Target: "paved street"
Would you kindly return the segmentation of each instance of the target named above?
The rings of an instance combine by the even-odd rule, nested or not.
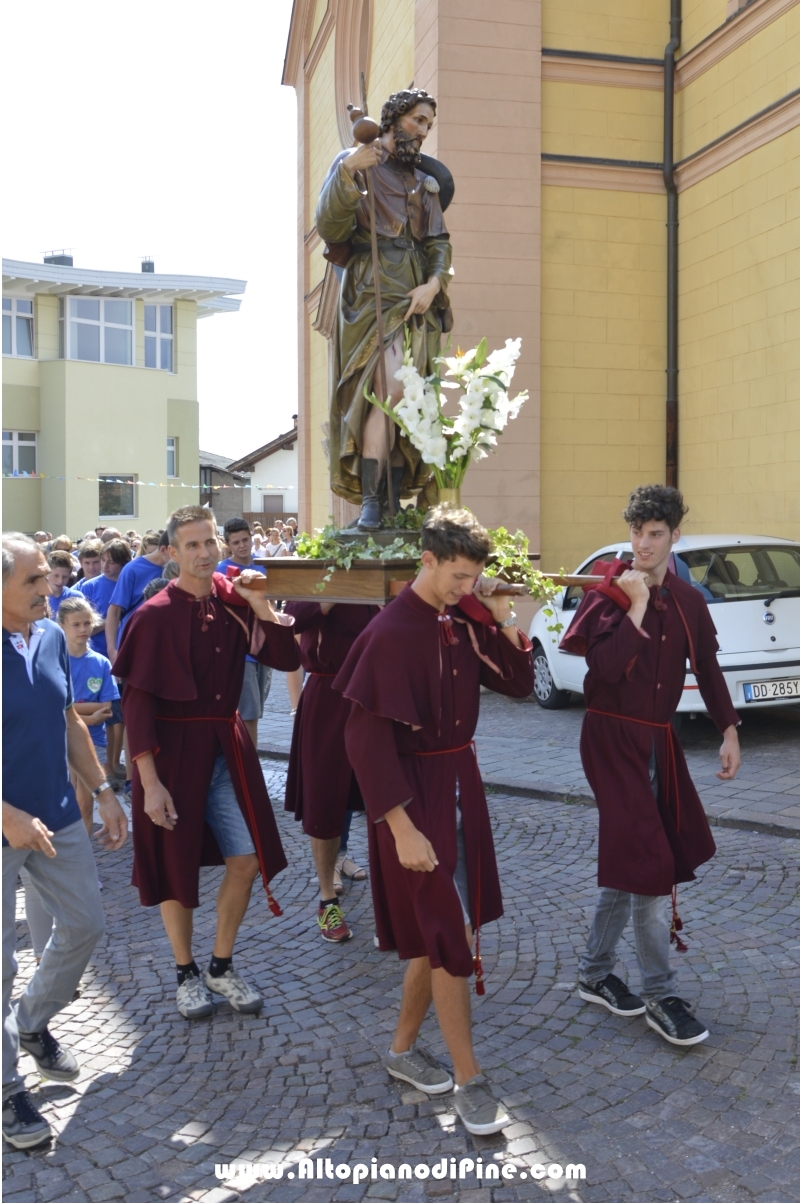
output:
[[[735,781],[725,784],[716,778],[720,737],[707,716],[684,719],[681,734],[687,760],[708,816],[714,823],[800,836],[800,706],[744,712],[740,736],[744,763]],[[568,709],[545,712],[530,698],[520,703],[488,693],[483,695],[477,737],[479,760],[485,783],[533,797],[568,800],[594,805],[591,791],[582,770],[578,747],[584,707],[577,695]],[[284,676],[276,672],[259,731],[259,749],[272,754],[289,755],[292,722]]]
[[[668,1046],[639,1019],[624,1020],[578,1000],[574,991],[577,960],[594,900],[595,811],[586,807],[495,792],[490,798],[507,914],[483,933],[488,994],[474,1001],[478,1054],[514,1118],[513,1126],[495,1138],[470,1138],[455,1121],[449,1095],[432,1100],[387,1078],[378,1060],[390,1039],[399,993],[399,962],[373,948],[369,885],[349,885],[344,904],[356,936],[344,947],[328,947],[315,934],[315,893],[307,842],[281,809],[279,820],[291,867],[275,884],[285,915],[271,918],[260,891],[242,930],[236,965],[262,989],[266,1002],[261,1017],[239,1017],[223,1004],[211,1020],[188,1024],[174,1011],[174,971],[157,912],[140,910],[129,881],[130,853],[99,855],[109,931],[84,978],[82,996],[54,1023],[55,1032],[77,1053],[85,1070],[75,1088],[27,1081],[60,1135],[50,1152],[5,1152],[5,1197],[20,1203],[54,1200],[197,1201],[264,1200],[311,1203],[368,1198],[421,1200],[442,1197],[469,1203],[538,1198],[548,1186],[569,1202],[787,1203],[800,1200],[800,1076],[797,1072],[797,991],[800,974],[800,844],[794,839],[721,827],[718,855],[680,895],[689,951],[680,958],[680,989],[711,1027],[711,1039],[689,1051]],[[489,1182],[437,1180],[338,1182],[289,1180],[290,1165],[306,1154],[349,1163],[429,1163],[452,1156],[515,1167],[515,1179]],[[282,1181],[258,1183],[240,1192],[215,1179],[216,1163],[283,1161]],[[532,1165],[585,1164],[586,1181],[529,1180]],[[208,960],[215,914],[208,900],[197,914],[197,960]],[[285,765],[264,763],[271,794],[280,803]],[[19,922],[21,975],[32,972],[27,929]],[[632,945],[622,945],[623,972],[638,984]],[[429,1018],[423,1039],[438,1056],[445,1052]],[[364,820],[353,824],[353,850],[364,857]],[[209,899],[220,870],[204,870],[204,897]]]

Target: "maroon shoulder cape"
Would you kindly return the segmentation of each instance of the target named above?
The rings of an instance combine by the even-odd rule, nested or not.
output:
[[[357,780],[347,756],[345,745],[345,728],[351,705],[332,685],[355,640],[380,610],[376,605],[336,604],[324,615],[318,602],[289,602],[284,611],[295,619],[295,632],[299,637],[301,660],[307,674],[294,723],[284,805],[302,825],[306,835],[321,839],[332,839],[341,836],[347,810],[364,811],[364,806]]]
[[[269,898],[269,880],[287,866],[256,750],[237,712],[247,653],[283,672],[299,667],[299,655],[290,618],[282,625],[258,621],[249,606],[241,607],[227,592],[235,593],[217,573],[211,597],[199,600],[172,583],[139,608],[127,625],[115,666],[115,673],[124,679],[123,708],[133,768],[132,802],[134,855],[133,884],[138,886],[142,905],[150,906],[173,899],[190,909],[198,906],[199,866],[222,863],[222,856],[204,817],[207,794],[218,755],[223,753],[240,807],[250,831]],[[154,825],[144,812],[144,795],[135,760],[146,751],[153,752],[157,774],[173,799],[179,819],[174,832]]]
[[[449,610],[442,614],[421,599],[409,585],[359,636],[332,686],[353,703],[345,734],[348,755],[356,773],[368,814],[371,878],[377,930],[381,949],[397,949],[401,958],[428,957],[433,968],[443,967],[454,976],[470,976],[474,961],[465,934],[464,907],[474,928],[500,917],[503,909],[490,821],[473,742],[479,711],[480,685],[511,696],[528,696],[534,683],[529,643],[517,650],[502,632]],[[399,863],[392,833],[382,816],[398,805],[405,805],[414,825],[428,837],[440,862],[431,873],[407,871]],[[458,818],[463,829],[469,897],[461,900],[453,879],[458,859]]]
[[[693,658],[697,685],[711,717],[721,732],[739,721],[716,657],[716,633],[706,603],[697,591],[669,571],[661,588],[653,587],[641,629],[637,629],[611,594],[598,589],[588,590],[560,647],[586,657],[589,670],[583,686],[587,708],[581,735],[581,760],[597,802],[600,818],[598,885],[644,895],[668,894],[677,883],[693,880],[695,869],[715,854],[714,841],[679,742],[670,725],[685,685],[687,659]],[[658,782],[656,797],[650,779],[651,755],[655,756]]]

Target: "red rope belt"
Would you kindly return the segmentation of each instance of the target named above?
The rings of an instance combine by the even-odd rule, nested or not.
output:
[[[478,858],[475,905],[476,909],[475,950],[473,960],[476,983],[476,994],[480,996],[485,995],[485,979],[480,952],[480,924],[481,902],[481,869],[480,846],[478,846]],[[412,753],[419,757],[425,757],[454,754],[470,748],[474,749],[474,739],[456,748],[427,751],[419,751]]]
[[[673,810],[676,832],[680,834],[680,800],[678,786],[677,765],[674,740],[674,730],[670,722],[659,723],[596,709],[589,707],[586,712],[667,731],[667,768],[665,786],[665,795],[668,807]],[[670,928],[670,943],[674,943],[678,952],[687,952],[687,946],[678,934],[684,928],[677,910],[677,885],[672,886],[672,918]],[[670,793],[674,798],[674,807],[670,806]]]
[[[237,714],[231,716],[208,716],[186,717],[157,716],[157,721],[176,722],[201,722],[224,723],[230,726],[235,766],[239,779],[258,860],[269,908],[274,915],[283,915],[282,909],[272,893],[266,870],[266,864],[255,814],[255,810],[249,790],[240,746],[237,739],[236,722]]]

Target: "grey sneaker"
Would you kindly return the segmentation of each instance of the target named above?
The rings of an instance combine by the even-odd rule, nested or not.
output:
[[[649,1026],[670,1043],[680,1046],[690,1046],[705,1040],[709,1034],[708,1029],[690,1013],[688,1004],[676,996],[668,996],[654,1002],[647,1001],[646,1010],[646,1021]]]
[[[177,1006],[180,1013],[184,1018],[192,1020],[207,1017],[213,1015],[213,1001],[210,993],[203,981],[199,976],[193,974],[188,977],[178,986],[176,996]]]
[[[479,1073],[462,1086],[455,1086],[454,1101],[455,1110],[469,1133],[476,1135],[490,1135],[511,1124],[511,1118],[502,1105],[495,1100],[490,1091],[485,1075]]]
[[[34,1060],[42,1077],[53,1081],[66,1082],[73,1081],[78,1078],[80,1072],[78,1064],[73,1054],[59,1044],[46,1027],[39,1033],[27,1033],[19,1032],[19,1041],[21,1049],[28,1053]]]
[[[645,1013],[645,1004],[642,999],[631,992],[626,984],[613,974],[609,974],[604,978],[593,984],[579,979],[578,986],[579,996],[582,1000],[601,1004],[614,1014],[625,1017],[639,1016]]]
[[[205,982],[209,991],[226,999],[237,1012],[248,1014],[260,1012],[263,1002],[262,997],[250,986],[246,983],[238,972],[231,966],[220,977],[212,977],[208,971],[205,976]]]
[[[415,1043],[406,1053],[395,1054],[389,1049],[383,1060],[384,1066],[392,1077],[410,1084],[420,1091],[429,1094],[440,1094],[453,1089],[454,1082],[450,1075],[432,1056]]]
[[[22,1090],[4,1100],[2,1107],[2,1137],[15,1148],[24,1149],[34,1147],[50,1140],[52,1136],[52,1130],[50,1125],[33,1104],[29,1092]]]

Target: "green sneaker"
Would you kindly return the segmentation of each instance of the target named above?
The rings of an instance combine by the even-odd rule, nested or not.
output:
[[[339,943],[349,940],[353,935],[345,921],[342,909],[337,902],[331,902],[326,905],[320,903],[317,918],[317,922],[323,939],[328,942]]]

